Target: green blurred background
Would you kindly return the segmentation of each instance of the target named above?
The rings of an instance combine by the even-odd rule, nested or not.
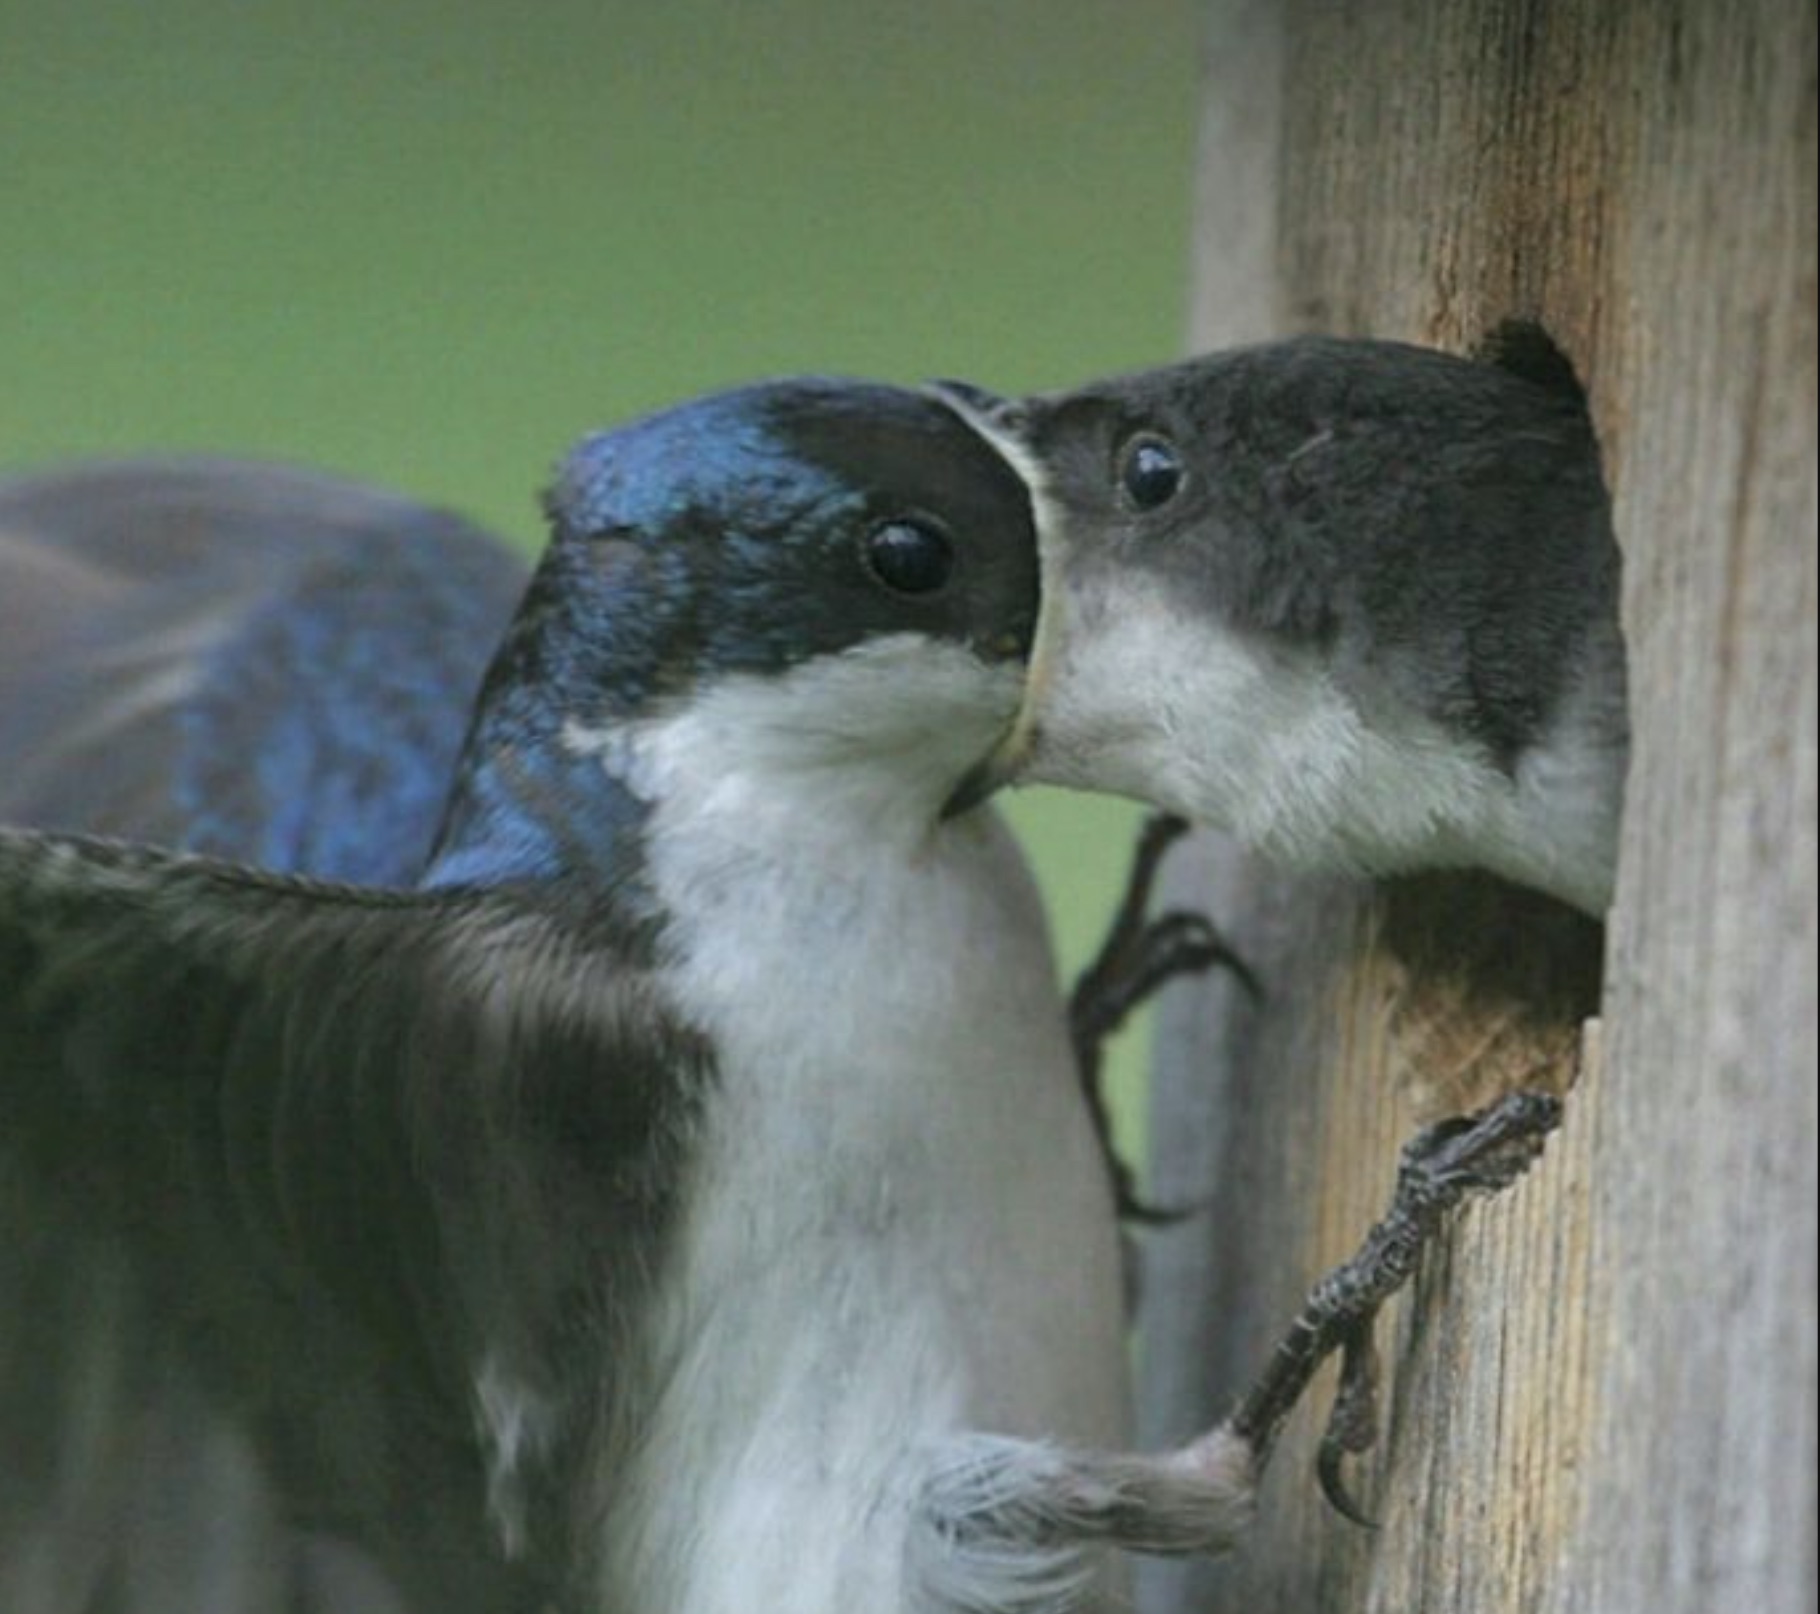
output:
[[[527,0],[162,0],[158,3],[0,0],[0,467],[12,470],[85,456],[167,450],[245,453],[320,464],[466,510],[530,546],[539,539],[533,494],[559,450],[583,431],[711,387],[770,374],[825,370],[909,381],[951,374],[1010,391],[1057,385],[1174,356],[1182,333],[1196,58],[1193,0]],[[1065,967],[1085,960],[1117,896],[1138,814],[1128,806],[1041,790],[1011,804],[1052,900]],[[1118,1050],[1120,1125],[1134,1137],[1141,1103],[1141,1030]]]

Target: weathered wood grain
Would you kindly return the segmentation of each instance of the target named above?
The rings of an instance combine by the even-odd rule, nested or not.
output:
[[[1540,318],[1576,362],[1595,399],[1624,547],[1636,744],[1619,887],[1599,983],[1598,938],[1547,904],[1462,878],[1384,890],[1267,874],[1205,837],[1176,883],[1211,906],[1269,977],[1271,1000],[1254,1011],[1220,988],[1178,994],[1165,1019],[1155,1109],[1160,1197],[1214,1196],[1207,1217],[1156,1238],[1149,1278],[1146,1430],[1159,1443],[1203,1427],[1252,1371],[1308,1279],[1343,1253],[1382,1204],[1400,1141],[1422,1119],[1520,1081],[1578,1082],[1551,1159],[1514,1194],[1474,1210],[1387,1331],[1390,1427],[1360,1481],[1384,1528],[1359,1533],[1323,1510],[1307,1477],[1313,1418],[1304,1418],[1278,1458],[1253,1546],[1232,1564],[1147,1570],[1143,1598],[1155,1614],[1806,1614],[1815,1598],[1816,970],[1815,13],[1809,0],[1376,0],[1369,5],[1220,0],[1211,8],[1194,335],[1201,347],[1302,327],[1403,336],[1466,350],[1503,317]]]

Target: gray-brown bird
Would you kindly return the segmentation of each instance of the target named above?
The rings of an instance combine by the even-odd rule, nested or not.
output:
[[[1628,735],[1616,548],[1593,428],[1576,381],[1539,332],[1507,330],[1493,364],[1392,342],[1310,337],[1242,349],[1022,401],[948,389],[1031,482],[1043,552],[1044,606],[1028,699],[1016,733],[977,780],[983,790],[1015,777],[1127,794],[1230,832],[1244,844],[1288,866],[1386,874],[1433,867],[1481,867],[1601,915],[1611,899]]]

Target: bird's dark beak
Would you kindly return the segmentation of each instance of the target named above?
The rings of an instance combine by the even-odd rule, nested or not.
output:
[[[952,379],[942,379],[927,383],[924,390],[945,404],[996,447],[1002,450],[1004,437],[1016,434],[1023,423],[1023,408],[1018,402],[971,383]]]
[[[1027,405],[964,381],[944,380],[927,383],[926,392],[948,406],[1003,459],[1029,490],[1043,570],[1042,601],[1022,701],[1016,719],[997,747],[962,779],[943,809],[943,818],[953,818],[979,805],[1021,773],[1035,748],[1037,733],[1035,714],[1038,698],[1049,679],[1056,633],[1057,604],[1052,601],[1051,542],[1037,465],[1022,439],[1030,420]]]
[[[1012,779],[1017,769],[1001,761],[1002,746],[970,770],[961,780],[941,810],[941,817],[945,820],[957,817],[982,804]]]
[[[952,818],[981,804],[1000,789],[1015,782],[1024,771],[1037,746],[1040,731],[1035,716],[1041,684],[1045,683],[1046,662],[1033,659],[1026,677],[1024,693],[1014,722],[991,752],[964,775],[942,810],[942,818]]]

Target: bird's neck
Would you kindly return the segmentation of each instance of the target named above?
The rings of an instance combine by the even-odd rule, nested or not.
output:
[[[559,740],[543,734],[477,734],[449,804],[441,834],[422,884],[431,887],[492,886],[563,881],[606,895],[626,895],[637,889],[642,861],[641,842],[647,806],[622,782],[590,759],[565,753]]]
[[[688,812],[669,815],[674,833],[715,839],[748,856],[824,858],[830,844],[914,854],[937,830],[943,805],[959,779],[994,746],[1017,709],[1022,670],[1007,664],[995,699],[981,702],[979,665],[970,652],[911,634],[887,636],[790,666],[745,670],[702,654],[697,607],[677,581],[654,575],[663,559],[628,544],[573,545],[559,541],[546,553],[486,680],[427,882],[438,886],[560,880],[571,890],[590,883],[616,899],[640,882],[652,806],[688,802]],[[838,820],[856,833],[825,835]]]
[[[718,860],[813,868],[818,879],[839,878],[844,861],[860,875],[882,860],[900,862],[924,857],[942,828],[941,809],[956,781],[995,739],[998,722],[931,719],[932,733],[892,758],[876,755],[867,701],[855,697],[852,666],[811,666],[780,676],[733,675],[689,696],[632,701],[603,698],[598,686],[546,673],[495,683],[476,720],[426,883],[438,886],[555,881],[626,911],[653,904],[646,880],[653,833]]]
[[[638,885],[645,804],[624,778],[566,739],[583,713],[594,723],[636,711],[646,692],[655,620],[650,612],[620,628],[609,603],[598,598],[602,577],[576,578],[573,558],[553,550],[540,567],[487,676],[424,883],[429,886],[494,885],[560,881],[569,887],[624,894]]]
[[[657,811],[652,832],[670,842],[785,868],[797,862],[812,866],[818,878],[929,857],[944,835],[943,810],[960,781],[999,740],[1015,713],[1022,673],[1008,668],[993,699],[979,699],[979,669],[967,654],[907,635],[881,639],[837,655],[814,658],[774,674],[732,673],[706,682],[685,701],[661,702],[631,722],[568,726],[564,740],[573,751],[588,751]]]

